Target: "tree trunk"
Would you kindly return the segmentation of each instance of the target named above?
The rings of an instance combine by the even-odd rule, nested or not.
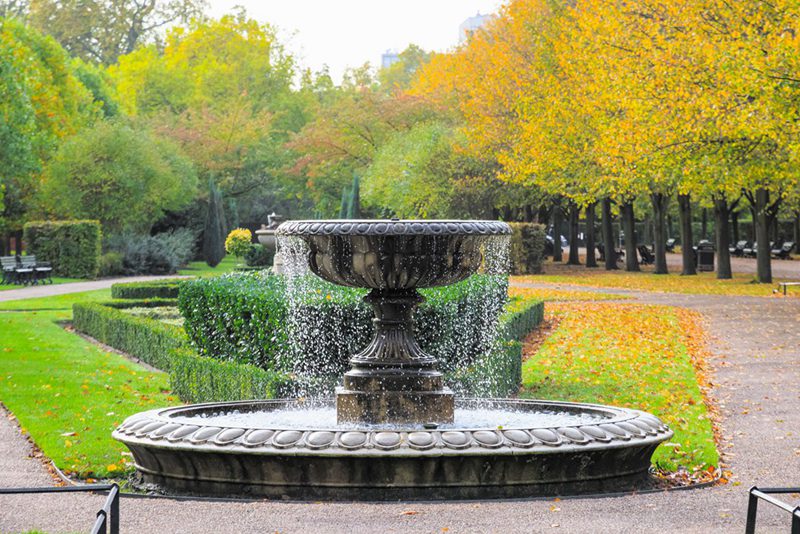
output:
[[[602,213],[602,231],[604,244],[605,266],[606,270],[617,270],[616,253],[614,244],[612,220],[611,219],[611,200],[608,198],[604,198],[601,205]]]
[[[569,248],[568,265],[580,265],[579,250],[578,238],[579,222],[580,208],[578,204],[574,202],[570,202],[569,209]]]
[[[732,274],[729,246],[730,246],[730,228],[728,221],[730,210],[726,200],[723,197],[715,200],[714,208],[715,222],[715,235],[717,254],[717,279],[732,279]]]
[[[637,250],[637,241],[635,229],[635,223],[634,210],[632,202],[625,202],[621,207],[623,222],[625,237],[625,255],[626,271],[633,272],[640,271]]]
[[[739,215],[738,211],[731,211],[731,219],[733,234],[733,242],[737,244],[740,239],[739,226],[738,215]]]
[[[585,208],[586,222],[586,267],[588,268],[597,267],[596,252],[595,227],[595,213],[596,203],[591,203]]]
[[[561,224],[562,214],[560,206],[557,203],[553,208],[552,218],[553,224],[553,262],[559,262],[563,261],[561,241]]]
[[[539,208],[537,214],[537,222],[544,225],[545,229],[549,224],[550,220],[550,209],[548,209],[546,204],[542,204]]]
[[[708,233],[707,228],[708,224],[707,209],[702,207],[701,222],[701,240],[708,240]]]
[[[23,255],[23,230],[18,230],[13,233],[15,240],[16,255]]]
[[[668,268],[666,258],[666,238],[665,234],[666,228],[666,213],[669,202],[669,196],[662,193],[652,193],[651,198],[654,214],[654,238],[655,274],[668,274]]]
[[[772,283],[771,260],[771,249],[769,243],[769,218],[767,213],[767,209],[769,204],[769,192],[765,189],[761,188],[756,191],[756,204],[755,208],[756,212],[756,240],[758,244],[757,255],[757,280],[761,283]]]
[[[795,251],[800,250],[800,212],[795,212],[794,229],[794,235]]]
[[[691,198],[689,194],[678,195],[678,200],[680,217],[681,235],[682,261],[682,275],[695,275],[697,274],[693,248],[692,222],[691,209]]]

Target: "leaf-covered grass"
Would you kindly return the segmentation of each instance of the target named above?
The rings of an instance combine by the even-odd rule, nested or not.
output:
[[[543,288],[536,288],[513,286],[509,286],[509,296],[511,300],[511,304],[518,300],[522,301],[531,299],[540,300],[547,302],[569,302],[592,301],[623,300],[627,300],[631,298],[630,296],[590,291],[570,290]]]
[[[609,271],[598,269],[577,268],[550,274],[511,277],[512,282],[525,283],[555,283],[647,291],[689,294],[733,295],[742,296],[759,296],[768,297],[777,295],[773,292],[777,287],[778,282],[790,280],[776,279],[773,284],[754,283],[754,275],[736,273],[731,280],[718,280],[714,272],[704,272],[691,276],[683,276],[677,273],[671,273],[667,275],[658,275],[645,271],[641,272]],[[789,294],[795,297],[800,297],[800,291],[789,290]]]
[[[85,301],[108,298],[109,290],[55,297],[1,303],[5,309],[12,309],[27,305],[30,311],[0,313],[0,399],[17,418],[22,428],[60,469],[83,478],[115,476],[130,468],[127,448],[111,438],[111,432],[126,417],[136,412],[178,402],[168,391],[167,375],[159,372],[152,372],[116,354],[106,352],[65,329],[58,322],[71,318],[71,303],[77,300]]]
[[[56,277],[52,277],[53,285],[69,283],[85,281],[80,279],[72,278]],[[20,289],[28,286],[21,285],[15,284],[0,284],[0,291],[16,289]]]
[[[184,276],[189,276],[206,277],[215,276],[233,271],[238,265],[243,263],[243,260],[237,258],[231,255],[227,255],[223,259],[216,267],[209,267],[205,261],[198,261],[192,262],[184,268],[178,270],[178,274]]]
[[[626,304],[581,303],[548,305],[547,315],[558,322],[557,328],[523,364],[523,396],[614,405],[639,409],[653,413],[669,425],[676,434],[672,439],[658,448],[653,458],[655,465],[673,471],[679,466],[702,469],[718,465],[719,458],[714,439],[710,417],[699,384],[705,382],[703,340],[699,316],[694,312],[673,307]]]

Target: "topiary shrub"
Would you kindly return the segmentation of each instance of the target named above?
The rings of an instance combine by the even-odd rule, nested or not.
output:
[[[249,249],[252,239],[252,234],[250,230],[241,228],[236,228],[227,235],[225,242],[225,249],[228,254],[231,254],[238,258],[244,256]]]
[[[53,269],[53,275],[76,278],[93,279],[98,275],[100,264],[102,233],[99,221],[93,220],[72,220],[70,221],[37,221],[29,222],[24,225],[24,240],[27,245],[27,254],[36,255],[38,260],[51,262]]]
[[[542,272],[542,265],[544,257],[545,237],[545,229],[544,225],[532,223],[509,223],[513,231],[510,240],[510,254],[511,272],[516,275],[531,274],[537,274]]]

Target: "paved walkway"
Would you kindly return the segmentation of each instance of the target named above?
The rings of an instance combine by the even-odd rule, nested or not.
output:
[[[187,278],[175,275],[167,275],[163,276],[147,276],[112,278],[92,281],[80,282],[73,282],[61,284],[47,285],[36,285],[14,289],[0,291],[0,302],[54,296],[72,293],[76,293],[110,288],[114,283],[127,283],[154,280],[176,278]]]
[[[318,532],[322,533],[425,532],[488,532],[509,533],[556,532],[582,533],[653,532],[685,532],[690,533],[743,532],[748,488],[752,485],[800,485],[800,354],[800,299],[678,295],[619,291],[647,303],[683,306],[703,312],[713,339],[714,394],[721,407],[725,437],[731,442],[724,452],[734,476],[731,483],[713,488],[615,497],[485,502],[379,503],[207,502],[146,498],[123,498],[121,510],[123,532]],[[103,498],[98,496],[0,496],[0,532],[36,529],[51,532],[87,530]],[[49,483],[42,465],[27,458],[28,446],[5,416],[0,419],[0,487],[21,483],[40,485]],[[789,532],[789,516],[761,506],[758,532]]]

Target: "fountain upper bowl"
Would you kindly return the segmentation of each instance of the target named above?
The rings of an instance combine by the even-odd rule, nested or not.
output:
[[[309,245],[308,265],[312,272],[324,279],[338,285],[386,290],[401,290],[448,285],[464,280],[478,270],[483,258],[481,249],[492,236],[507,235],[512,232],[508,224],[497,221],[418,220],[309,220],[284,222],[276,231],[277,236],[297,236]]]

